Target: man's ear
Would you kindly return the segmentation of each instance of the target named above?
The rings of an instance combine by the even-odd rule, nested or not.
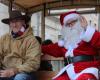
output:
[[[80,20],[82,23],[84,19],[83,15],[82,17],[81,15],[79,20]]]
[[[83,27],[86,31],[86,29],[88,25],[87,21],[84,16],[80,16],[81,27]]]

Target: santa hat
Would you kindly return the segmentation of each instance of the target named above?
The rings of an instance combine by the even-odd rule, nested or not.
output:
[[[61,25],[62,25],[70,19],[75,19],[79,18],[80,14],[79,13],[75,11],[71,11],[71,12],[64,13],[60,15],[60,21]]]

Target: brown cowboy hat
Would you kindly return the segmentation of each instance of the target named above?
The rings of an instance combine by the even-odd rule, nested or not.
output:
[[[24,22],[29,22],[30,21],[30,17],[25,15],[22,15],[20,11],[16,10],[15,10],[11,12],[9,16],[9,18],[2,19],[2,22],[6,24],[9,24],[10,21],[14,19],[21,19],[26,21]]]

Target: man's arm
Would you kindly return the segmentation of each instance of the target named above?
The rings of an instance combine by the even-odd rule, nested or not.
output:
[[[95,28],[96,27],[90,26],[89,26],[86,19],[85,19],[82,15],[80,19],[81,23],[81,26],[84,28],[85,32],[81,37],[83,41],[88,42],[94,47],[96,48],[100,48],[100,32],[96,31]]]
[[[100,48],[100,32],[96,31],[94,27],[88,26],[85,33],[83,34],[82,39],[83,41],[88,42],[94,47],[96,48]]]

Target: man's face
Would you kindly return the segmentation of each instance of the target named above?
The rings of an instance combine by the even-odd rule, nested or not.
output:
[[[9,24],[10,26],[11,31],[15,32],[15,33],[19,31],[20,31],[21,27],[23,27],[24,24],[25,26],[25,21],[20,19],[13,19],[15,20],[11,20]]]
[[[72,20],[74,19],[69,19],[65,24],[64,22],[64,26],[68,27],[72,27],[77,23],[78,19]]]
[[[81,23],[79,19],[71,19],[69,20],[65,23],[64,24],[62,28],[61,33],[65,41],[65,45],[67,49],[69,45],[75,45],[80,41],[80,37],[81,33],[85,30],[81,27]]]

